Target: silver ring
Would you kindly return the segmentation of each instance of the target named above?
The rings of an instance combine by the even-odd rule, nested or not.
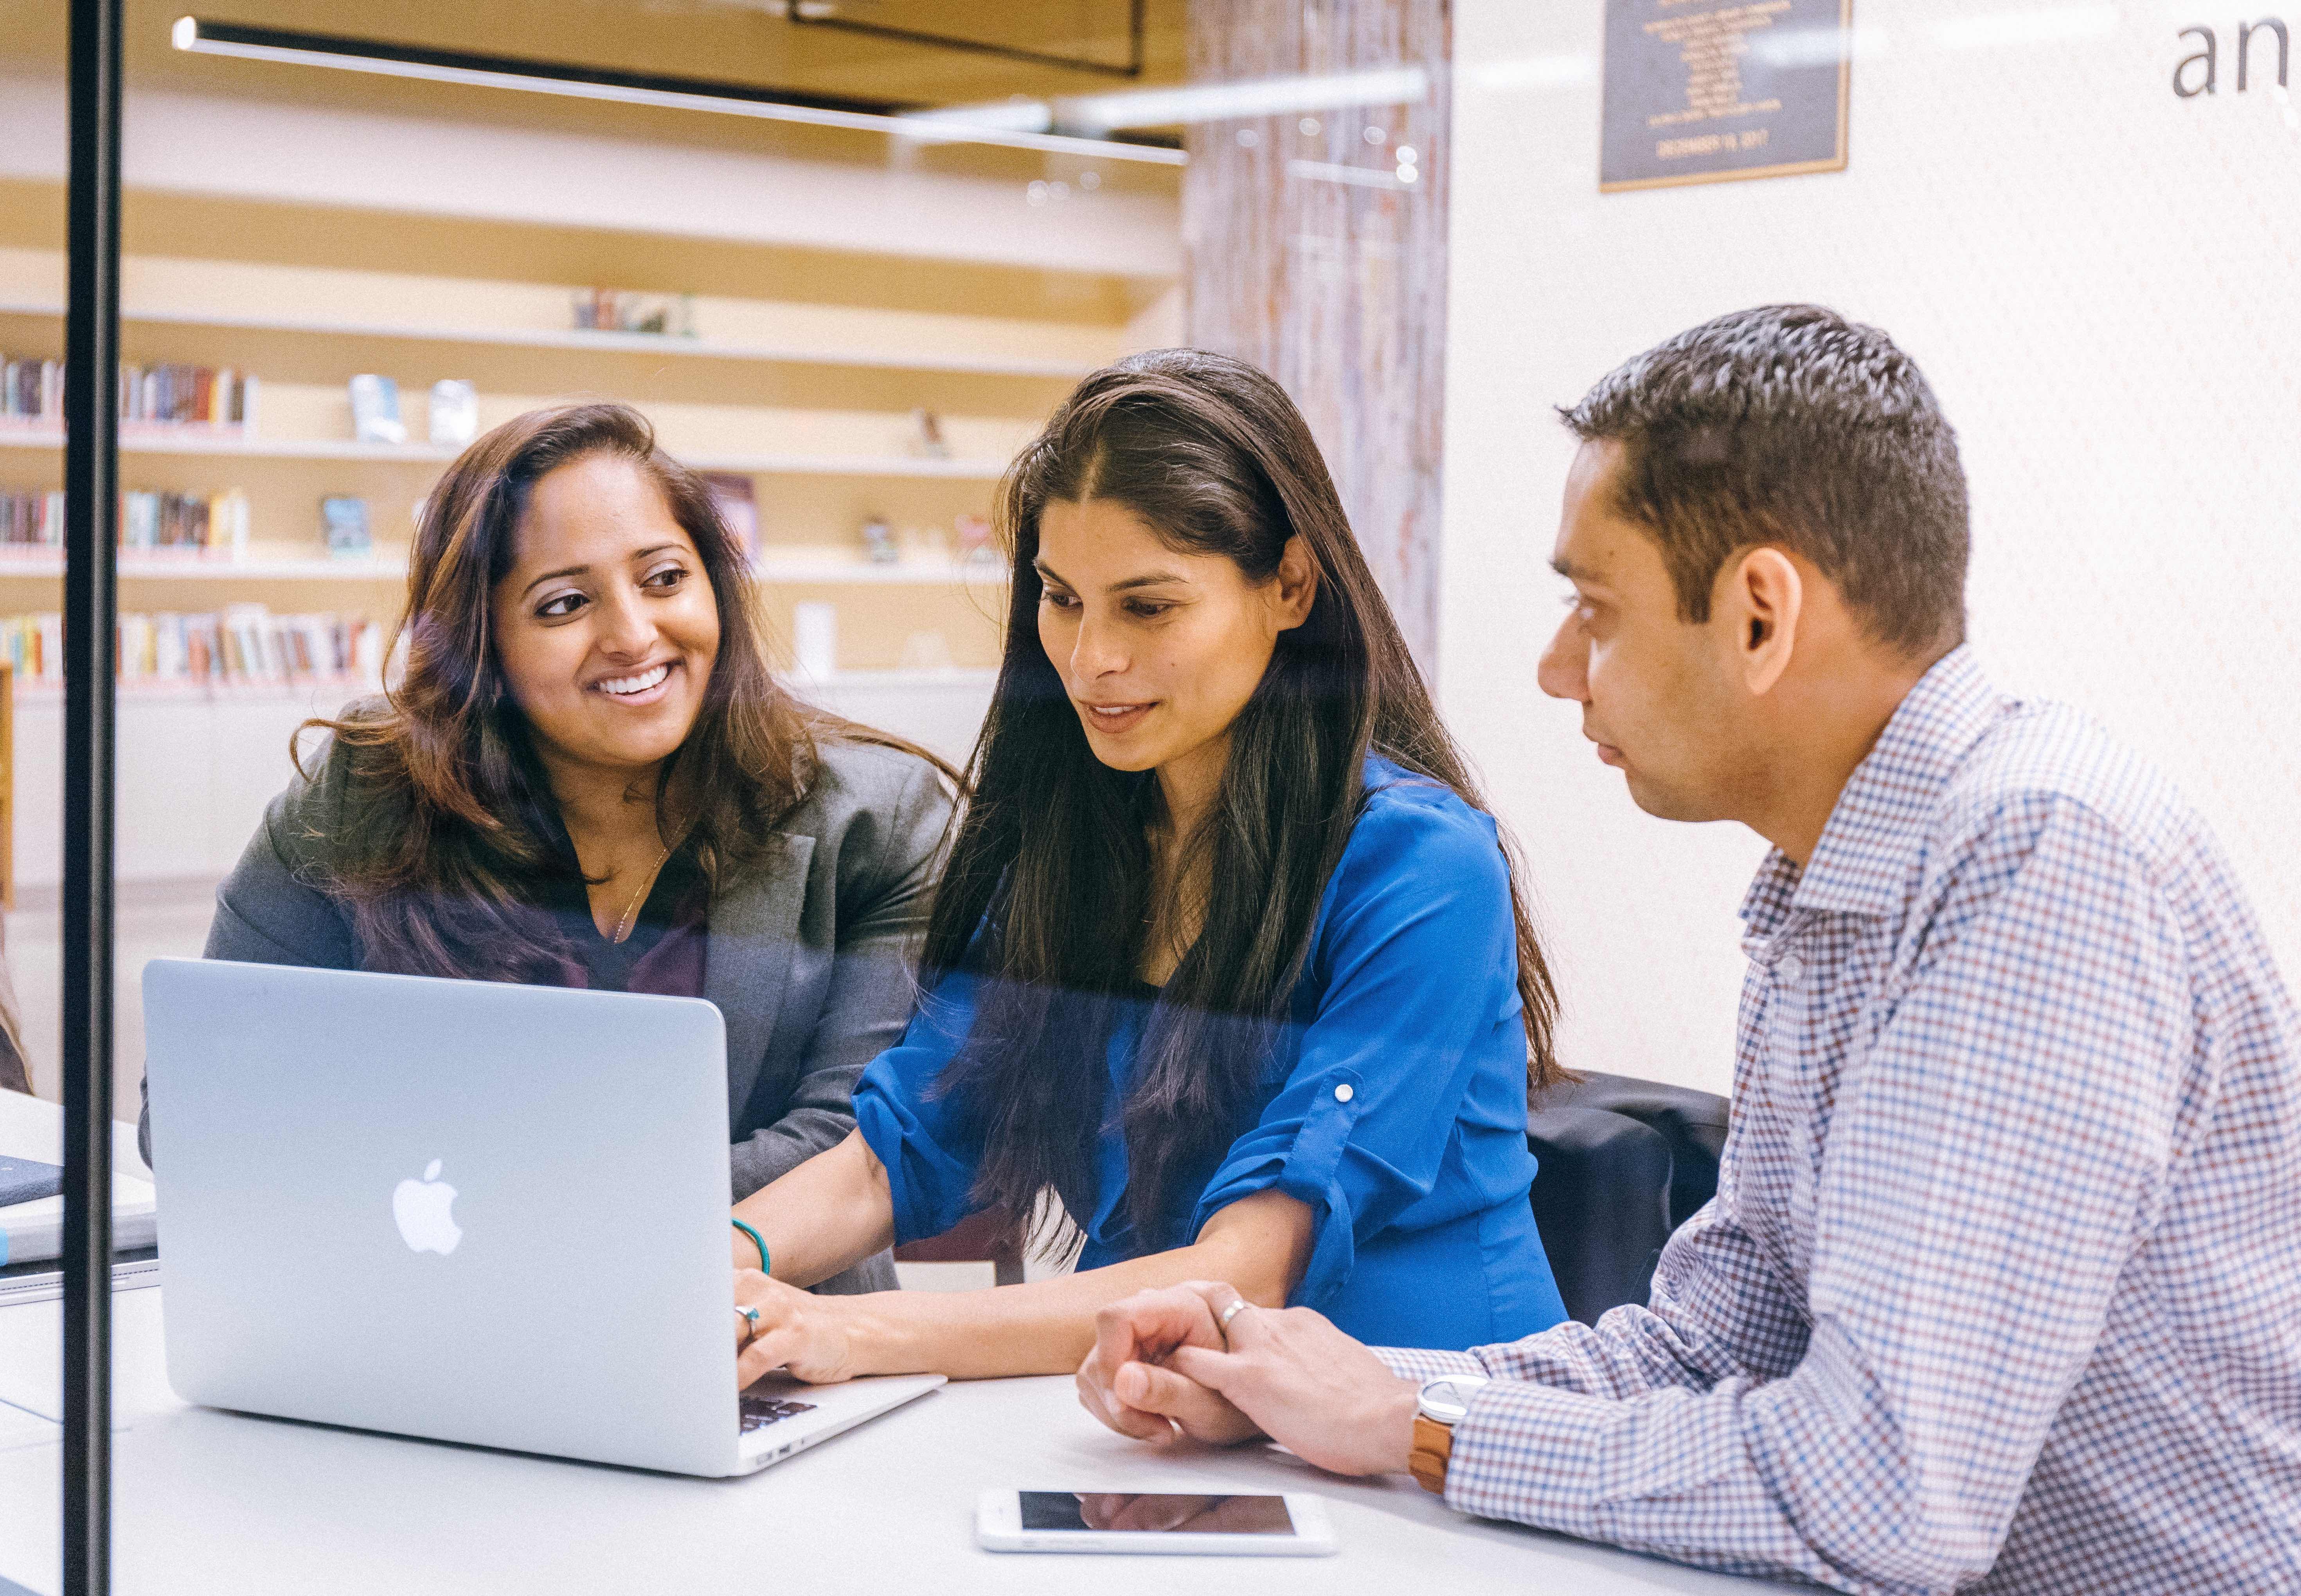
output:
[[[737,1305],[734,1308],[735,1315],[746,1322],[749,1333],[753,1336],[757,1335],[759,1317],[757,1309]]]
[[[1225,1308],[1217,1316],[1217,1326],[1227,1344],[1229,1325],[1238,1315],[1255,1306],[1242,1296]]]

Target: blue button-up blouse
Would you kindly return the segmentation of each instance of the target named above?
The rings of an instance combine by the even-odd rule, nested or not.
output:
[[[1215,1212],[1252,1193],[1276,1189],[1310,1207],[1315,1228],[1309,1263],[1291,1300],[1319,1309],[1349,1333],[1370,1344],[1460,1349],[1531,1335],[1566,1316],[1534,1223],[1528,1191],[1536,1166],[1527,1144],[1527,1060],[1508,872],[1493,821],[1449,790],[1376,758],[1367,765],[1368,798],[1323,897],[1309,956],[1264,1082],[1218,1167],[1195,1199],[1182,1196],[1169,1230],[1193,1239]],[[933,1087],[971,1030],[979,977],[963,971],[946,977],[895,1046],[868,1065],[854,1095],[858,1127],[889,1174],[898,1241],[939,1235],[970,1214],[983,1116]],[[1095,1209],[1083,1217],[1082,1270],[1141,1255],[1125,1213],[1125,1147],[1115,1126],[1100,1140]],[[1120,1004],[1107,1056],[1115,1103],[1132,1083],[1148,1004]]]

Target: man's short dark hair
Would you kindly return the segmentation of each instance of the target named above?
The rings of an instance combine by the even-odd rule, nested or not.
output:
[[[1561,416],[1582,440],[1618,440],[1624,447],[1619,508],[1656,538],[1686,621],[1706,622],[1716,574],[1736,551],[1766,542],[1800,554],[1836,584],[1874,638],[1913,656],[1962,641],[1969,537],[1967,489],[1954,432],[1916,364],[1882,332],[1815,305],[1789,304],[1735,312],[1678,334],[1619,367]]]

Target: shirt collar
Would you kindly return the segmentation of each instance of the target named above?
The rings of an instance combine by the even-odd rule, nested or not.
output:
[[[1752,935],[1770,934],[1792,909],[1877,915],[1887,912],[1899,901],[1910,857],[1922,843],[1927,818],[1950,776],[2008,704],[1962,644],[1934,664],[1904,698],[1840,794],[1809,863],[1803,871],[1778,848],[1769,851],[1740,910]]]

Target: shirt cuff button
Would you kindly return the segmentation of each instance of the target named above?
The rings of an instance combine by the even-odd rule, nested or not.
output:
[[[1345,1103],[1351,1101],[1354,1096],[1354,1089],[1348,1083],[1337,1084],[1334,1090],[1334,1096],[1336,1101]]]

